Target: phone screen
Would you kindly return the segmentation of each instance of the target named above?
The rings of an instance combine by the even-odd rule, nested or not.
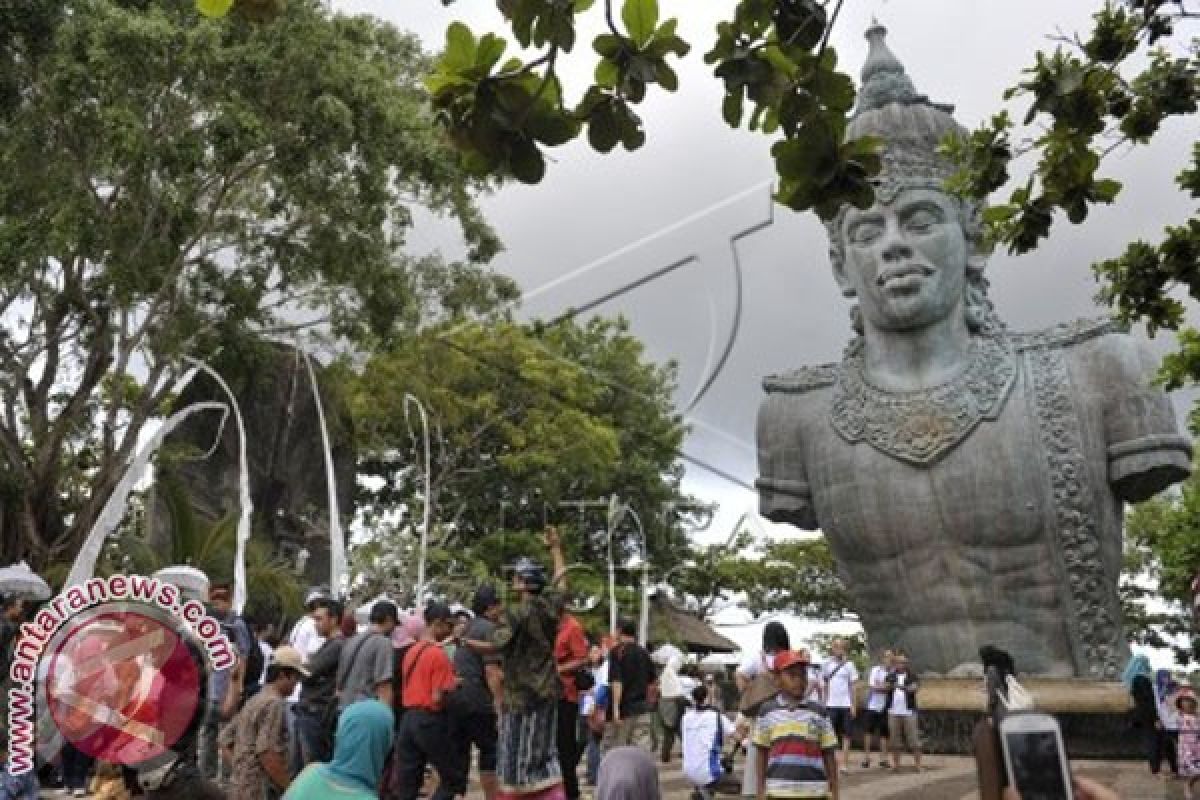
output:
[[[1069,800],[1070,795],[1064,781],[1063,755],[1060,750],[1056,733],[1048,731],[1036,732],[1007,733],[1005,739],[1016,787],[1023,800]]]

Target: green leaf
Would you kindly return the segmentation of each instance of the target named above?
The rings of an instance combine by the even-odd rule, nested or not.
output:
[[[675,72],[669,65],[664,62],[658,62],[655,69],[657,82],[666,90],[673,92],[678,89],[678,78]]]
[[[1112,203],[1119,193],[1122,187],[1121,182],[1113,179],[1102,179],[1094,181],[1093,191],[1093,195],[1096,201],[1104,203]]]
[[[739,127],[743,114],[743,97],[740,88],[738,91],[726,94],[722,104],[722,114],[724,119],[730,127],[736,128]]]
[[[475,55],[475,65],[483,69],[484,73],[489,73],[505,52],[507,43],[500,37],[490,33],[484,35],[479,41],[477,51]]]
[[[226,16],[233,6],[234,0],[195,0],[195,4],[198,11],[203,15],[210,18],[220,18]]]
[[[580,14],[589,10],[594,4],[595,0],[574,0],[573,5],[573,12],[576,14]]]
[[[606,102],[595,107],[588,120],[588,129],[587,133],[589,142],[596,151],[603,153],[608,153],[614,148],[620,139],[620,131],[617,120],[609,103]]]
[[[593,41],[593,49],[600,55],[607,58],[616,58],[623,48],[624,40],[625,39],[610,33],[598,35]]]
[[[517,144],[512,148],[509,161],[509,165],[513,175],[518,181],[528,184],[535,184],[541,181],[545,173],[545,164],[544,159],[539,149],[534,143],[527,140],[518,140]]]
[[[596,84],[606,89],[613,89],[616,87],[620,77],[618,64],[607,58],[603,58],[597,62],[595,70],[595,80]]]
[[[466,71],[476,64],[476,41],[471,31],[465,24],[455,21],[448,26],[446,36],[446,47],[442,57],[442,62],[450,71]]]
[[[630,36],[639,48],[648,42],[654,34],[657,27],[659,14],[657,0],[625,0],[622,10],[622,19]]]

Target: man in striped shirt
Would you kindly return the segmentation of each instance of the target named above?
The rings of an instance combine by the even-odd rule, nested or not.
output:
[[[806,707],[809,660],[795,651],[785,651],[776,655],[774,665],[782,692],[762,705],[752,739],[758,750],[758,799],[777,798],[827,798],[838,799],[837,738],[829,720]]]

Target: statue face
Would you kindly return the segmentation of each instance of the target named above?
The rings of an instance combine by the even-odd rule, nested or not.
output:
[[[842,286],[853,290],[868,328],[889,331],[918,330],[946,318],[953,313],[963,314],[966,280],[967,241],[961,225],[955,200],[941,192],[929,189],[903,190],[892,203],[876,203],[870,210],[849,209],[840,231],[845,261],[835,275]]]

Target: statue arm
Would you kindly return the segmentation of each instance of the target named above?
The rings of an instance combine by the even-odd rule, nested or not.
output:
[[[802,413],[802,400],[794,394],[769,393],[760,407],[757,424],[757,440],[759,476],[756,482],[761,514],[772,521],[789,523],[806,530],[815,530],[819,527],[807,478],[801,429]]]
[[[1126,335],[1113,333],[1098,342],[1101,357],[1098,375],[1108,390],[1105,394],[1104,417],[1109,480],[1117,496],[1128,502],[1140,502],[1167,487],[1184,479],[1190,474],[1192,449],[1188,438],[1180,434],[1174,409],[1168,395],[1153,383],[1158,367],[1158,360],[1145,345]]]

